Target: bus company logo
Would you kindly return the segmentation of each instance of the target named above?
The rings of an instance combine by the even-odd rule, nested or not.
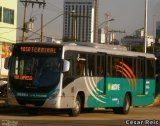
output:
[[[130,88],[135,89],[137,89],[136,77],[135,76],[132,69],[126,64],[122,62],[119,62],[119,63],[115,65],[116,71],[120,72],[126,79],[127,77],[128,83]]]
[[[108,87],[108,91],[119,91],[120,89],[120,84],[110,84],[109,82]]]

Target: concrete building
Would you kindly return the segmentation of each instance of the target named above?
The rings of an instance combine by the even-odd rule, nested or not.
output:
[[[94,11],[98,9],[96,8],[95,7],[95,0],[64,0],[64,9],[63,32],[63,37],[69,40],[77,41],[82,42],[94,42],[95,40],[95,38],[93,37],[97,36],[98,32],[95,33],[97,26],[96,27],[97,21],[97,11]]]
[[[135,35],[140,38],[143,38],[144,36],[144,29],[142,28],[135,31],[136,34]]]
[[[132,46],[141,44],[142,46],[144,43],[144,29],[142,28],[143,29],[139,29],[135,31],[135,35],[131,36],[125,36],[121,41],[122,44],[126,46]],[[151,46],[155,41],[153,36],[147,36],[147,47]]]
[[[100,28],[99,30],[98,28],[98,43],[102,43],[102,44],[106,43],[106,36],[105,29],[104,28]]]
[[[10,55],[10,51],[9,47],[11,44],[16,42],[16,36],[17,20],[17,9],[18,1],[16,0],[1,0],[0,3],[0,77],[1,79],[4,74],[5,76],[7,72],[4,68],[4,58]]]
[[[159,20],[156,24],[156,38],[158,38],[160,42],[160,22]]]

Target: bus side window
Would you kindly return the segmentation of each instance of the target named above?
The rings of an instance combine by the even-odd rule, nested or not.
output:
[[[66,51],[65,54],[65,59],[69,61],[70,63],[70,67],[69,71],[68,71],[64,73],[62,74],[64,74],[63,79],[63,88],[67,86],[69,84],[74,81],[75,77],[76,63],[76,54],[78,53],[71,51]]]
[[[123,68],[124,69],[128,71],[131,72],[135,75],[136,75],[136,73],[133,66],[134,60],[133,58],[129,57],[123,57],[123,63],[128,67],[127,69],[124,65]],[[136,64],[135,62],[135,66],[136,68]],[[130,70],[129,71],[129,69],[130,69]]]
[[[96,76],[96,69],[95,66],[96,68],[95,64],[96,64],[95,56],[96,58],[95,54],[88,54],[88,58],[87,71],[86,71],[88,76]]]
[[[148,59],[147,60],[147,68],[146,66],[147,72],[147,78],[150,79],[154,79],[155,78],[154,74],[155,76],[155,66],[154,68],[155,64],[154,60]]]
[[[84,76],[85,66],[86,62],[85,64],[85,61],[77,61],[76,64],[76,75],[80,76]]]
[[[122,57],[112,57],[112,73],[113,77],[122,77],[122,73],[119,71],[118,67],[122,67],[121,66],[120,62],[122,62]]]
[[[107,67],[107,74],[106,72],[107,76],[112,76],[112,69],[111,56],[108,56],[107,59],[107,64],[108,62]]]
[[[144,76],[144,69],[145,65],[144,64],[144,60],[141,58],[139,59],[138,60],[137,73],[137,77],[139,78],[143,78]]]
[[[85,76],[86,75],[87,65],[87,55],[84,53],[78,53],[77,56],[75,64],[76,62],[76,68],[75,73],[76,71],[76,76]]]

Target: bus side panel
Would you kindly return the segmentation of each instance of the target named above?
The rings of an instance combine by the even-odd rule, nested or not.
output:
[[[83,92],[84,94],[84,98],[80,100],[85,100],[87,99],[89,95],[89,91],[87,89],[84,77],[80,77],[78,78],[72,80],[74,81],[72,81],[65,86],[63,87],[61,95],[61,105],[60,103],[61,108],[72,108],[74,105],[74,101],[76,97],[79,92]],[[84,102],[85,104],[85,101]]]
[[[129,83],[128,85],[128,80],[124,78],[106,78],[106,82],[105,86],[102,86],[104,80],[103,79],[97,83],[96,92],[93,91],[91,95],[90,93],[90,97],[89,97],[87,102],[87,106],[92,107],[119,107],[123,106],[124,99],[126,92],[131,92],[130,87]],[[97,91],[105,91],[104,95],[103,93],[100,93]]]
[[[81,91],[84,92],[85,99],[84,107],[90,108],[101,107],[121,107],[123,106],[124,98],[126,93],[130,93],[131,95],[132,105],[135,106],[145,106],[153,102],[154,98],[155,86],[155,81],[153,80],[146,80],[145,90],[145,94],[143,94],[143,80],[141,79],[137,79],[135,84],[133,80],[134,79],[120,78],[106,78],[106,82],[104,85],[104,78],[94,77],[80,77],[82,78],[78,78],[69,84],[64,88],[62,92],[61,107],[64,108],[72,108],[73,106],[75,96],[76,98],[77,93]]]
[[[134,94],[133,99],[133,106],[145,106],[150,104],[154,101],[155,93],[155,80],[150,80],[148,79],[145,81],[145,85],[144,94],[140,94],[138,91],[136,94]],[[137,91],[141,90],[143,89],[137,89],[139,90]],[[141,80],[136,81],[138,82]],[[138,85],[140,84],[139,82]]]

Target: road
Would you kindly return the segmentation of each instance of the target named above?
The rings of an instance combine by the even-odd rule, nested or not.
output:
[[[0,125],[3,126],[65,126],[114,126],[121,126],[135,124],[143,124],[150,126],[150,125],[157,126],[155,125],[160,125],[160,106],[158,107],[142,107],[132,108],[130,109],[130,113],[127,115],[114,114],[112,110],[96,110],[90,113],[82,113],[77,117],[69,117],[67,113],[65,115],[64,112],[63,112],[51,110],[41,112],[36,115],[32,116],[30,116],[23,110],[16,109],[14,110],[10,110],[1,108],[0,113]]]

